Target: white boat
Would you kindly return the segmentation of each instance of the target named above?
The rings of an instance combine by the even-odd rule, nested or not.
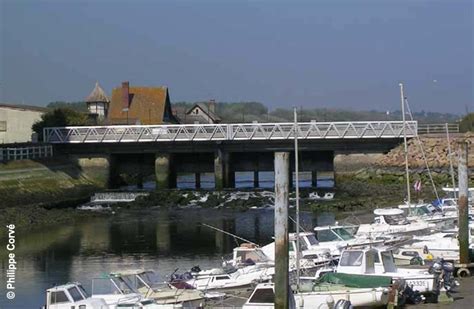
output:
[[[425,254],[429,254],[433,256],[433,258],[442,258],[449,261],[459,261],[459,252],[458,229],[454,229],[445,231],[425,236],[418,236],[413,238],[413,243],[404,246],[396,251],[397,256],[406,252],[422,252]],[[469,233],[469,246],[472,256],[474,256],[474,223],[470,223],[468,231]]]
[[[97,278],[92,280],[92,298],[99,298],[103,299],[110,309],[120,308],[145,308],[149,309],[162,308],[166,309],[170,308],[182,308],[182,304],[158,304],[153,300],[144,297],[129,284],[114,277],[109,276],[104,278]]]
[[[382,209],[375,209],[374,212],[375,217],[374,219],[374,223],[368,224],[361,224],[357,231],[356,236],[367,236],[371,237],[376,236],[399,235],[422,235],[430,233],[436,226],[435,224],[429,223],[422,221],[414,221],[410,222],[405,216],[403,210],[396,208],[384,208]]]
[[[226,295],[225,294],[216,292],[205,292],[194,289],[188,286],[186,288],[182,287],[178,288],[172,284],[174,282],[166,282],[160,283],[155,272],[148,270],[128,270],[124,271],[114,272],[109,275],[116,279],[120,284],[124,284],[131,287],[135,291],[139,292],[144,298],[152,299],[159,304],[180,304],[184,307],[190,307],[194,308],[204,303],[209,299],[222,298]]]
[[[261,267],[256,265],[241,268],[231,273],[215,274],[201,274],[194,276],[189,273],[189,275],[184,274],[181,280],[198,290],[203,290],[207,291],[212,290],[219,290],[223,291],[228,290],[232,290],[244,288],[257,283],[268,281],[273,277],[275,271],[273,267]]]
[[[299,232],[300,244],[300,268],[304,270],[315,270],[329,264],[334,261],[329,248],[319,246],[314,234],[309,232]],[[297,250],[296,237],[297,239],[296,233],[289,233],[289,248],[290,270],[296,270],[296,251]],[[261,248],[263,252],[270,260],[275,261],[275,243],[273,242]]]
[[[350,308],[350,306],[385,306],[388,302],[389,288],[382,287],[376,288],[352,288],[338,284],[327,284],[323,283],[315,285],[311,282],[306,285],[302,284],[308,291],[302,291],[297,293],[290,290],[289,299],[289,308],[300,308],[304,309],[323,308]],[[242,308],[245,309],[273,309],[275,297],[274,287],[273,283],[258,284],[255,289],[247,301]]]
[[[457,210],[453,211],[437,211],[429,204],[422,203],[420,204],[410,204],[412,205],[405,204],[399,205],[398,208],[401,209],[406,217],[410,222],[423,221],[436,224],[438,229],[444,227],[449,227],[454,225],[458,218]]]
[[[161,305],[157,304],[153,301],[134,294],[117,294],[115,298],[108,297],[108,301],[105,299],[96,295],[90,297],[83,288],[81,284],[74,282],[56,286],[46,290],[46,305],[41,308],[46,309],[69,309],[73,308],[106,309],[126,308],[133,309],[174,309],[181,308],[181,305]]]
[[[422,293],[438,293],[437,276],[429,273],[424,269],[404,269],[398,268],[395,264],[391,249],[383,248],[371,248],[348,249],[343,252],[336,270],[339,273],[382,276],[387,276],[397,280],[403,280],[415,291]]]
[[[457,187],[453,189],[452,187],[443,187],[442,189],[445,193],[448,198],[455,198],[459,197],[459,188]],[[468,198],[469,202],[473,202],[474,200],[474,188],[470,187],[472,188],[468,188]]]

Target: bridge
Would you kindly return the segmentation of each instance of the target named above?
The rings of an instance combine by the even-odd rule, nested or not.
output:
[[[44,129],[43,135],[44,141],[54,145],[55,154],[62,153],[75,159],[82,170],[87,170],[93,173],[102,173],[101,177],[109,179],[110,186],[114,187],[114,179],[120,178],[122,174],[137,174],[138,184],[143,183],[143,179],[151,171],[158,187],[165,188],[175,187],[178,176],[188,172],[195,174],[195,187],[200,188],[202,175],[209,173],[214,175],[214,187],[218,189],[234,187],[236,172],[253,172],[254,187],[259,187],[259,173],[274,171],[274,154],[278,152],[290,152],[289,160],[293,160],[294,140],[296,134],[299,141],[300,171],[309,173],[312,186],[318,186],[318,177],[334,171],[333,159],[335,154],[386,152],[400,144],[405,134],[409,139],[418,135],[418,125],[416,121],[403,122],[399,121],[343,122],[313,122],[289,123],[239,123],[233,124],[149,125],[53,127]],[[292,172],[294,164],[289,164]]]
[[[283,140],[294,139],[296,133],[299,139],[355,139],[378,138],[401,138],[405,133],[407,137],[413,137],[417,135],[417,121],[404,122],[391,121],[389,122],[312,122],[298,123],[296,129],[294,123],[251,123],[229,124],[155,125],[85,126],[44,128],[44,140],[49,143],[114,143],[137,142],[190,142],[213,141],[246,141],[269,140]]]

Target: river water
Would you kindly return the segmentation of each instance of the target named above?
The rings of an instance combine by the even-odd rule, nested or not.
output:
[[[221,263],[221,257],[230,253],[236,244],[234,238],[204,227],[200,223],[206,223],[233,233],[257,243],[264,244],[272,241],[274,210],[250,210],[243,212],[209,209],[191,209],[170,211],[157,209],[121,212],[117,214],[91,218],[73,225],[61,225],[48,227],[17,235],[15,253],[17,258],[16,289],[16,298],[9,302],[4,296],[6,292],[4,283],[0,300],[0,308],[16,308],[20,309],[39,308],[44,304],[45,290],[53,285],[74,281],[80,281],[90,293],[91,279],[113,271],[128,269],[154,269],[164,278],[177,268],[181,271],[187,270],[196,264],[203,268],[218,267]],[[334,223],[334,215],[330,213],[315,214],[305,212],[301,214],[302,228],[310,229],[317,225],[325,225]],[[2,253],[1,263],[2,273],[5,274],[8,264],[5,254]]]

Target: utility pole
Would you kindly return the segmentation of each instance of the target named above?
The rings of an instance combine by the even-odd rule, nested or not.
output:
[[[468,144],[465,140],[460,142],[459,143],[459,149],[460,153],[459,155],[458,174],[459,188],[458,211],[459,219],[458,217],[459,227],[459,244],[460,260],[460,264],[465,264],[469,263],[469,232],[468,197]]]
[[[300,229],[300,216],[299,209],[300,211],[299,190],[299,175],[298,140],[299,131],[298,124],[298,120],[297,109],[298,108],[294,107],[294,144],[295,152],[294,150],[295,160],[295,176],[296,210],[296,275],[297,277],[296,290],[299,291],[300,283],[300,235],[299,237]]]
[[[288,230],[288,215],[289,193],[289,152],[275,152],[275,215],[274,225],[275,239],[275,297],[274,304],[276,309],[287,309],[289,306],[289,271]]]

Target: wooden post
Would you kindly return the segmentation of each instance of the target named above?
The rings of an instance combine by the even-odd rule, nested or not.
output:
[[[289,241],[288,232],[288,216],[289,194],[289,152],[276,152],[274,165],[275,167],[275,219],[274,223],[275,237],[275,309],[287,309],[289,306],[289,292],[288,288],[289,280],[289,258],[288,245]]]
[[[465,264],[469,263],[469,236],[468,229],[469,229],[468,206],[468,145],[466,141],[459,142],[459,152],[460,150],[459,159],[458,170],[459,192],[458,206],[459,206],[458,214],[459,216],[458,223],[459,221],[459,241],[460,263]]]

